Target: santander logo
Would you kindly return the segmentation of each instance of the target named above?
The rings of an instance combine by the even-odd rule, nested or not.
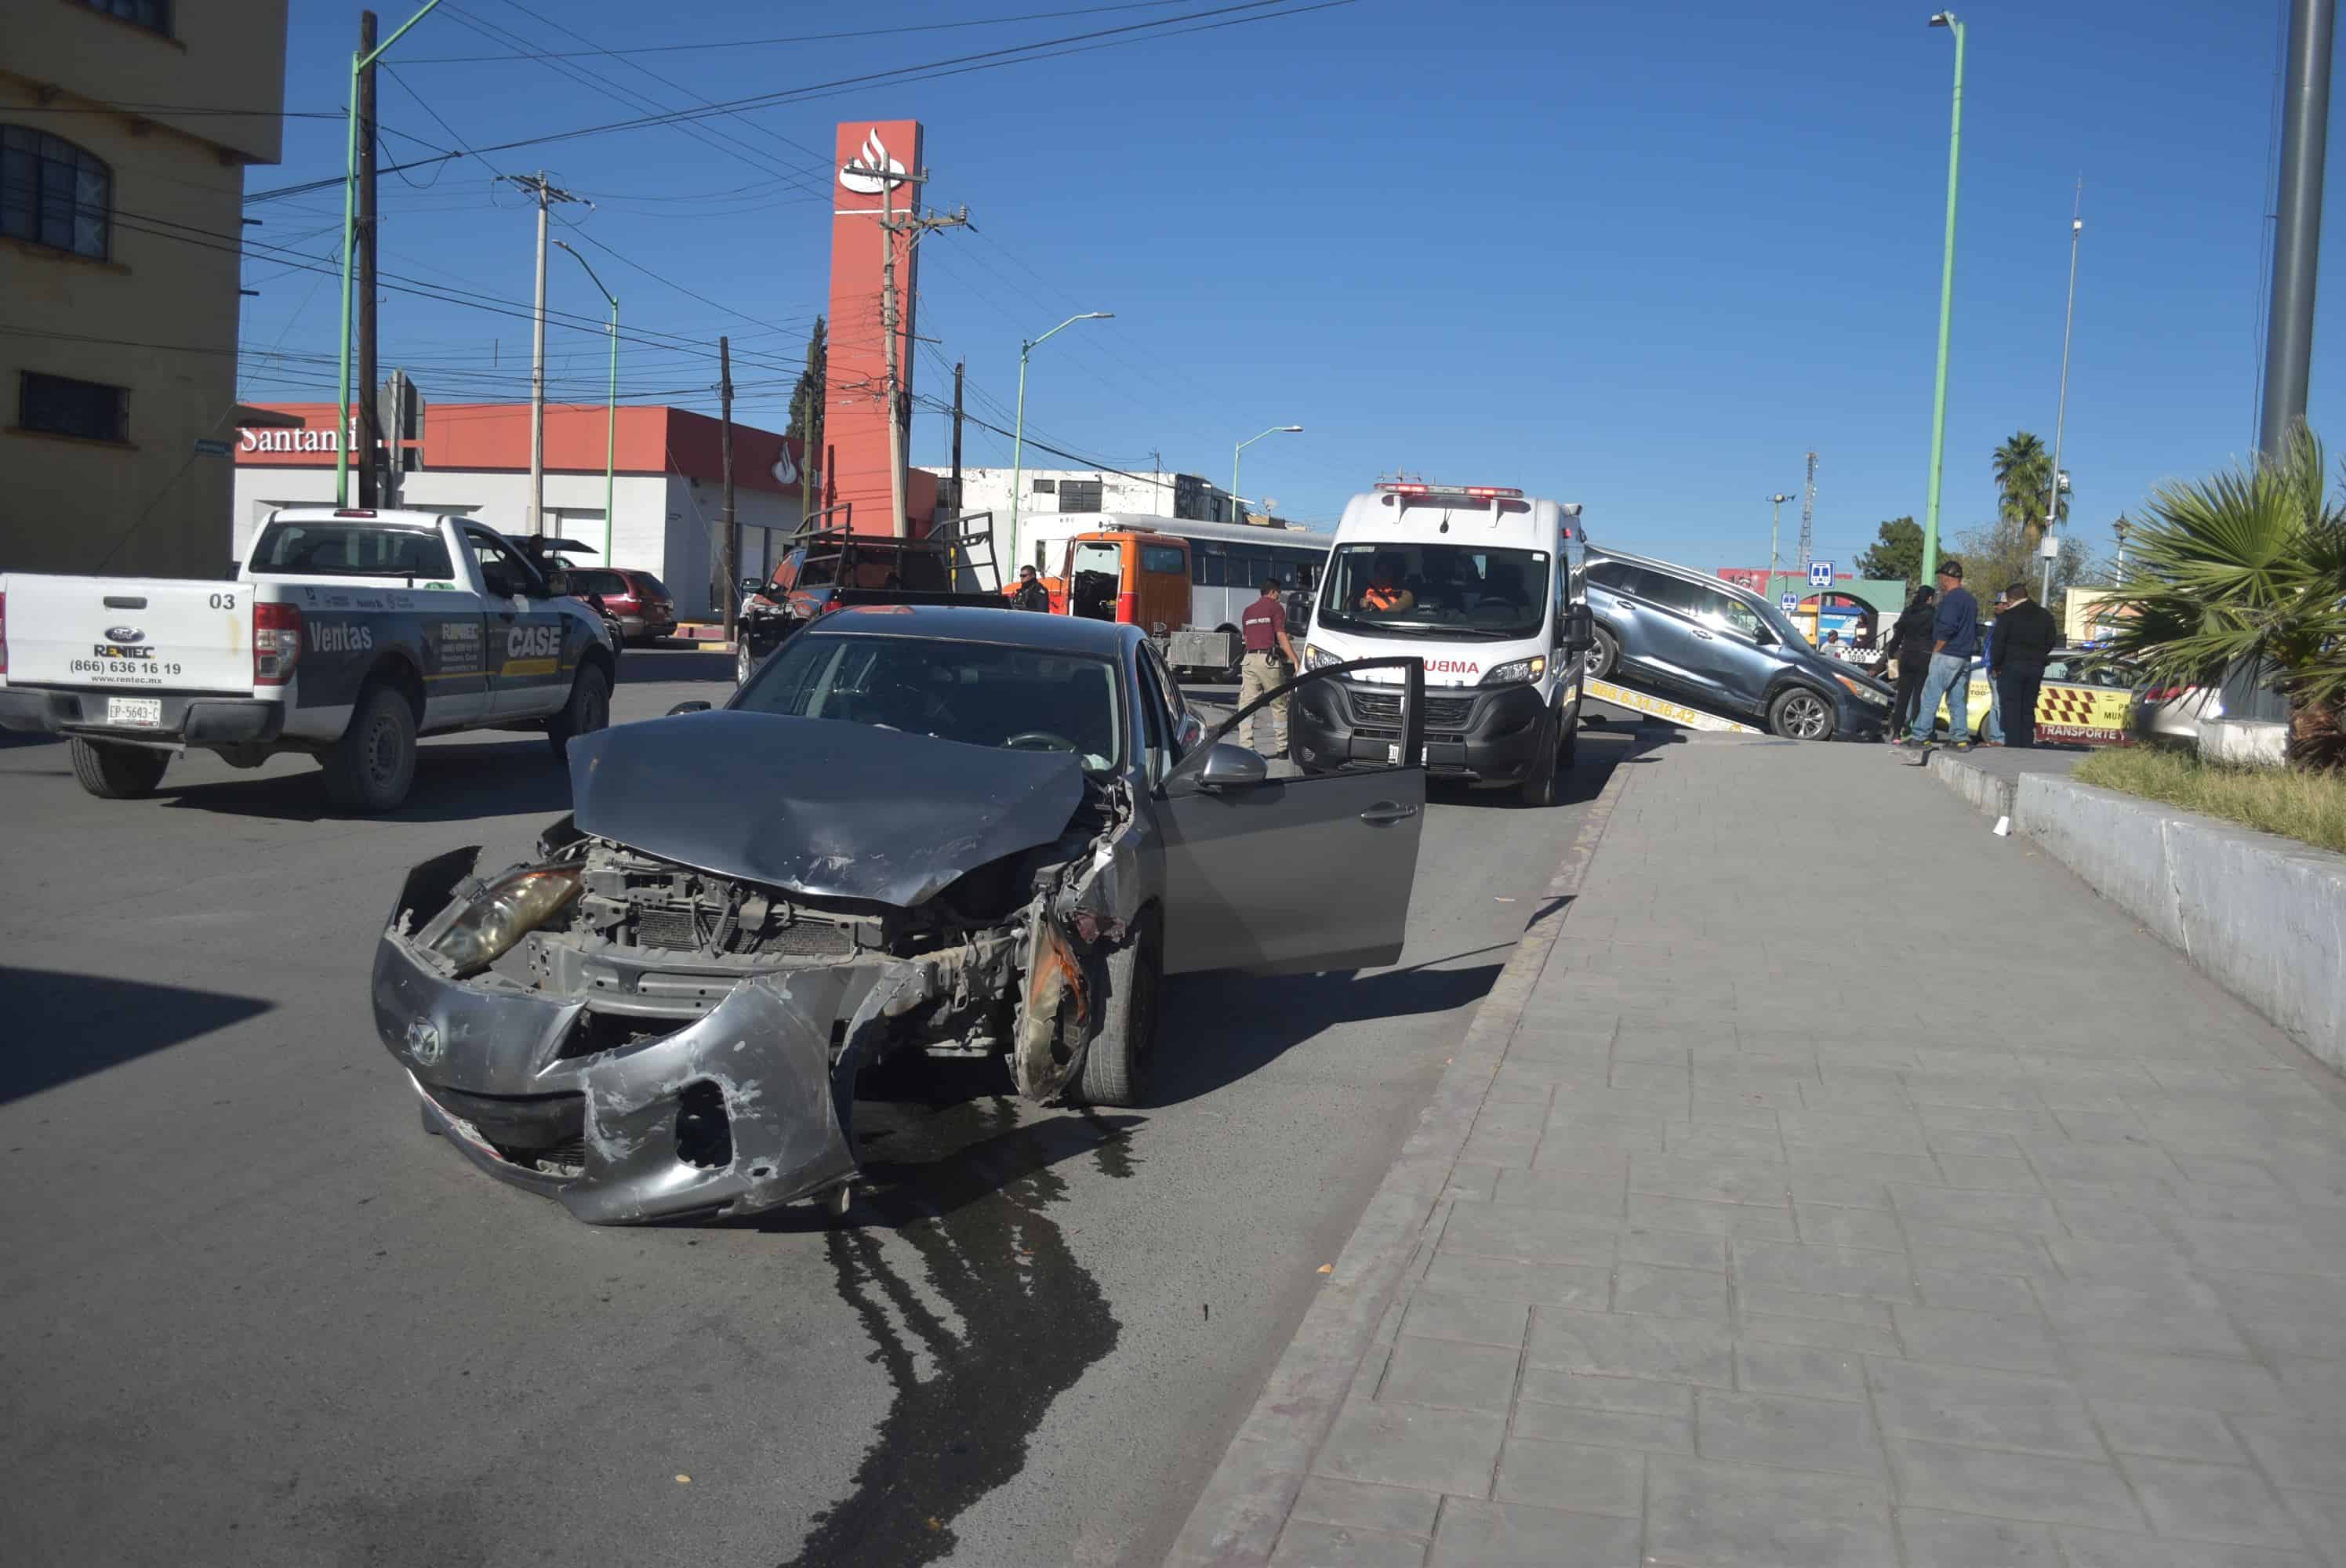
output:
[[[842,166],[838,176],[840,185],[847,190],[863,195],[879,195],[886,188],[900,184],[906,171],[903,165],[891,157],[875,127],[868,132],[856,157],[846,166]],[[885,178],[878,173],[866,171],[886,170]]]

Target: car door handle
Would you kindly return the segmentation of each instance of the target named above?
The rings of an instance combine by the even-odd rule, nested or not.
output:
[[[1693,630],[1696,636],[1705,640],[1716,640],[1712,632],[1696,626]]]
[[[1361,813],[1361,820],[1373,824],[1382,825],[1407,820],[1417,815],[1419,807],[1390,801],[1381,801]]]

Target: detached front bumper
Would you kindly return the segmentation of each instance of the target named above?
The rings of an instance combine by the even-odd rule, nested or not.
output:
[[[1518,684],[1487,688],[1429,688],[1425,698],[1424,754],[1429,774],[1491,782],[1515,782],[1529,775],[1537,759],[1546,707],[1536,686]],[[1389,765],[1402,737],[1402,692],[1400,687],[1323,680],[1300,689],[1290,706],[1291,751],[1300,764],[1320,770]]]

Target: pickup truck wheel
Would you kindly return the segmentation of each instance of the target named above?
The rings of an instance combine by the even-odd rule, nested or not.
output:
[[[168,766],[169,752],[73,736],[67,740],[74,773],[81,787],[90,795],[103,799],[139,799],[152,793]]]
[[[388,684],[371,683],[362,688],[344,735],[320,756],[329,801],[342,809],[375,814],[395,809],[404,799],[412,784],[416,758],[416,718],[405,697]]]
[[[1158,911],[1145,911],[1124,944],[1112,951],[1107,958],[1105,994],[1098,999],[1101,1019],[1098,1030],[1086,1053],[1071,1098],[1086,1105],[1133,1107],[1146,1103],[1153,1073],[1158,1024],[1162,969],[1162,947]]]
[[[577,670],[569,701],[548,723],[549,742],[557,759],[566,760],[568,742],[575,737],[598,731],[607,727],[609,713],[609,680],[599,664],[586,663]]]

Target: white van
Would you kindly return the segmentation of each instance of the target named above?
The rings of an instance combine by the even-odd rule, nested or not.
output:
[[[1386,482],[1347,503],[1317,596],[1303,656],[1307,669],[1392,654],[1418,657],[1425,671],[1424,757],[1429,774],[1519,787],[1527,803],[1550,804],[1558,798],[1558,775],[1572,765],[1579,724],[1585,656],[1593,639],[1582,573],[1586,550],[1577,505],[1526,497],[1518,489]],[[1378,671],[1362,681],[1324,681],[1298,692],[1290,718],[1294,759],[1310,772],[1388,763],[1402,740],[1402,694],[1393,671]]]

